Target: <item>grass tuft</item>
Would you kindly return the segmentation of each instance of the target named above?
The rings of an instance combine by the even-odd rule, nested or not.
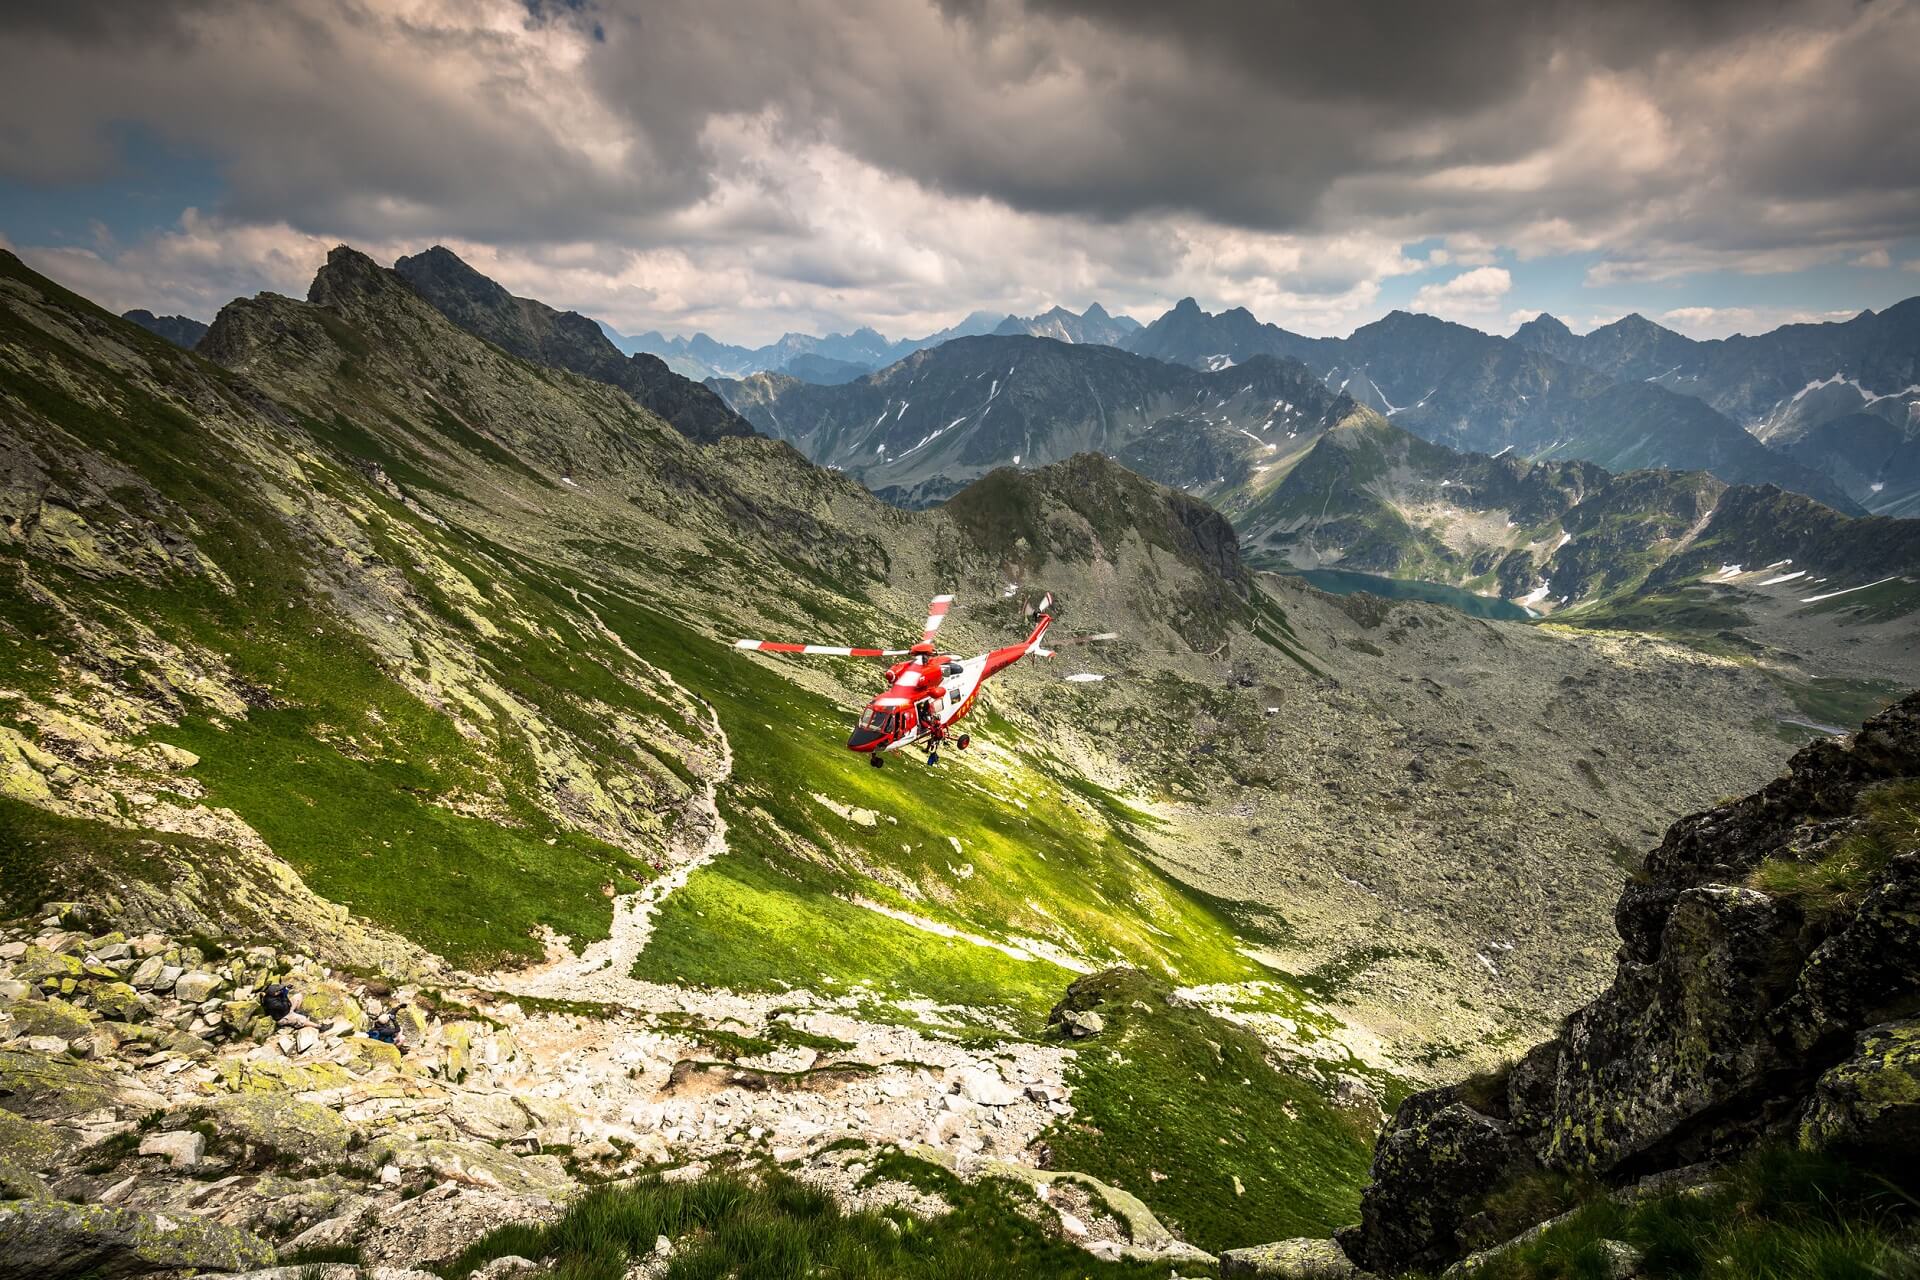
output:
[[[715,1173],[689,1182],[644,1181],[595,1190],[571,1203],[563,1217],[548,1226],[509,1225],[488,1234],[440,1270],[446,1280],[463,1280],[495,1257],[517,1255],[541,1261],[556,1280],[624,1280],[633,1260],[649,1256],[661,1236],[673,1242],[664,1280],[721,1280],[726,1277],[784,1280],[826,1276],[841,1280],[961,1280],[972,1277],[1162,1279],[1166,1264],[1104,1263],[1059,1239],[1035,1219],[1048,1216],[1016,1201],[1017,1191],[1000,1181],[967,1185],[935,1166],[894,1156],[887,1162],[890,1176],[912,1164],[911,1182],[945,1198],[952,1211],[929,1220],[899,1210],[845,1212],[829,1193],[773,1170],[757,1178]]]
[[[1749,875],[1750,886],[1792,901],[1812,918],[1831,921],[1853,910],[1896,854],[1920,851],[1920,781],[1902,781],[1863,791],[1856,807],[1861,826],[1834,842],[1818,860],[1809,862],[1786,857],[1768,858]]]

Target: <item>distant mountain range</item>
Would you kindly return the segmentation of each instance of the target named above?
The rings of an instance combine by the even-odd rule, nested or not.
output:
[[[1460,448],[1493,453],[1508,450],[1533,459],[1581,459],[1618,471],[1649,467],[1710,470],[1728,483],[1773,483],[1855,513],[1863,509],[1825,469],[1771,448],[1712,407],[1690,395],[1642,381],[1623,381],[1527,345],[1425,315],[1396,311],[1343,339],[1304,337],[1259,321],[1242,308],[1210,316],[1188,298],[1126,343],[1131,350],[1199,368],[1215,368],[1263,354],[1291,357],[1307,363],[1332,386],[1423,437]]]
[[[136,309],[123,313],[122,318],[132,322],[183,349],[192,350],[206,333],[208,324],[182,315],[157,316],[149,310]]]
[[[1704,401],[1780,452],[1828,475],[1853,499],[1872,512],[1920,516],[1920,297],[1840,323],[1789,325],[1761,335],[1702,341],[1684,337],[1636,314],[1578,337],[1553,316],[1543,315],[1521,327],[1511,341],[1621,380],[1651,383]]]
[[[443,247],[437,246],[394,263],[394,272],[433,307],[463,329],[525,359],[574,372],[621,389],[691,439],[698,441],[753,434],[753,428],[708,387],[675,373],[657,357],[645,354],[625,355],[610,342],[595,322],[575,312],[561,312],[535,300],[517,297]]]
[[[762,432],[787,440],[817,462],[846,471],[892,502],[919,507],[943,499],[966,483],[1002,466],[1036,467],[1091,450],[1106,454],[1152,478],[1209,499],[1245,485],[1281,457],[1292,456],[1356,407],[1297,361],[1266,357],[1217,373],[1198,371],[1114,349],[1021,335],[958,338],[914,354],[887,369],[841,385],[825,386],[770,372],[710,384]]]
[[[591,319],[512,295],[439,246],[396,263],[396,271],[456,324],[516,354],[619,386],[696,440],[757,429],[792,443],[816,461],[847,471],[896,504],[926,506],[999,466],[1039,466],[1092,448],[1152,478],[1209,499],[1240,520],[1260,506],[1324,431],[1364,407],[1439,447],[1535,462],[1587,462],[1614,474],[1652,469],[1707,473],[1727,485],[1770,485],[1819,500],[1842,514],[1920,515],[1920,297],[1837,324],[1791,325],[1760,336],[1697,341],[1635,315],[1580,336],[1545,314],[1504,338],[1430,316],[1396,311],[1341,338],[1307,337],[1261,321],[1243,307],[1211,314],[1187,297],[1145,327],[1094,302],[1079,314],[1059,306],[1029,317],[977,311],[947,330],[895,341],[870,328],[821,336],[793,333],[760,348],[724,344],[707,335],[626,337]],[[126,317],[184,347],[196,344],[206,328],[190,318],[134,311]]]
[[[1920,586],[1901,577],[1920,574],[1920,522],[1881,517],[1849,518],[1803,496],[1769,486],[1728,485],[1704,471],[1643,470],[1617,475],[1586,461],[1527,462],[1514,457],[1460,452],[1424,439],[1364,410],[1321,437],[1283,480],[1235,520],[1251,561],[1271,567],[1346,569],[1450,584],[1519,601],[1539,612],[1600,604],[1707,582],[1776,588],[1801,600],[1878,588],[1879,596],[1858,601],[1904,614],[1920,607]]]
[[[703,333],[670,339],[653,330],[638,336],[623,335],[603,324],[609,339],[624,352],[656,354],[684,376],[703,379],[715,376],[741,378],[760,372],[782,373],[816,383],[844,383],[902,360],[913,353],[962,337],[1032,335],[1078,344],[1116,345],[1142,326],[1128,316],[1114,317],[1095,301],[1080,315],[1058,306],[1030,318],[977,310],[955,325],[920,338],[890,340],[867,326],[850,333],[818,336],[789,332],[773,344],[755,348],[722,343]]]

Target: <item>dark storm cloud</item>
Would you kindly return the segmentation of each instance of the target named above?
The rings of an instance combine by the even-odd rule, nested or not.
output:
[[[1492,251],[1600,253],[1617,273],[1669,274],[1710,266],[1766,271],[1920,234],[1920,0],[1647,0],[1353,4],[1119,0],[238,0],[73,1],[0,8],[0,181],[99,182],[123,162],[128,130],[212,165],[227,187],[194,235],[220,222],[376,242],[463,238],[584,276],[582,263],[652,252],[648,270],[705,278],[727,271],[743,296],[794,290],[792,306],[871,305],[882,280],[922,293],[964,285],[981,299],[1014,296],[1038,265],[1070,282],[1204,273],[1225,295],[1362,304],[1382,278],[1414,270],[1399,245],[1450,237],[1459,263]]]

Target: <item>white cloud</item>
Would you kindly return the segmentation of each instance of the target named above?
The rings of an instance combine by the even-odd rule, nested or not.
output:
[[[1506,329],[1508,333],[1533,320],[1544,314],[1541,310],[1521,308],[1510,311],[1507,316]]]
[[[1665,325],[1689,336],[1702,339],[1727,337],[1736,334],[1759,334],[1788,324],[1836,322],[1849,319],[1858,312],[1842,310],[1825,311],[1786,307],[1736,307],[1688,306],[1663,311],[1658,318]]]
[[[1512,288],[1511,274],[1506,268],[1482,266],[1464,272],[1446,281],[1422,286],[1411,300],[1410,309],[1463,323],[1484,325],[1498,318],[1506,296]]]
[[[1852,259],[1850,265],[1872,269],[1884,269],[1890,267],[1892,263],[1890,252],[1884,247],[1876,247]]]
[[[188,210],[178,225],[124,246],[107,242],[85,249],[28,246],[20,252],[31,264],[118,311],[137,306],[209,319],[230,298],[264,289],[301,296],[331,245],[346,239],[384,263],[439,240],[516,293],[603,319],[624,332],[706,330],[731,341],[765,342],[789,330],[819,331],[867,322],[890,336],[914,336],[948,326],[976,307],[1029,314],[1061,301],[1079,310],[1093,300],[1147,322],[1189,293],[1213,308],[1244,306],[1263,319],[1309,334],[1345,333],[1377,314],[1382,280],[1421,269],[1392,238],[1366,234],[1288,235],[1222,227],[1196,217],[1170,214],[1088,226],[1070,215],[1025,212],[983,197],[959,199],[870,164],[823,140],[793,148],[767,117],[736,117],[712,123],[704,143],[712,159],[712,189],[703,199],[663,220],[653,243],[631,246],[588,239],[503,243],[467,236],[362,236],[299,230],[284,223],[254,224]]]

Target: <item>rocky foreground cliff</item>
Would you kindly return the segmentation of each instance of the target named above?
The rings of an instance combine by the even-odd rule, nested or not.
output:
[[[1920,693],[1877,716],[1846,742],[1818,742],[1795,755],[1785,775],[1750,796],[1677,821],[1620,898],[1615,919],[1622,942],[1612,986],[1566,1019],[1559,1033],[1500,1070],[1405,1098],[1377,1144],[1360,1222],[1329,1241],[1295,1241],[1227,1256],[1227,1272],[1281,1276],[1399,1275],[1411,1271],[1535,1275],[1524,1259],[1556,1242],[1574,1274],[1698,1274],[1624,1240],[1579,1239],[1579,1202],[1606,1202],[1616,1224],[1635,1225],[1618,1207],[1680,1194],[1718,1207],[1736,1183],[1787,1152],[1833,1156],[1839,1169],[1887,1169],[1885,1219],[1855,1228],[1855,1253],[1801,1259],[1778,1275],[1911,1275],[1920,1264],[1920,1239],[1900,1165],[1920,1149]]]

